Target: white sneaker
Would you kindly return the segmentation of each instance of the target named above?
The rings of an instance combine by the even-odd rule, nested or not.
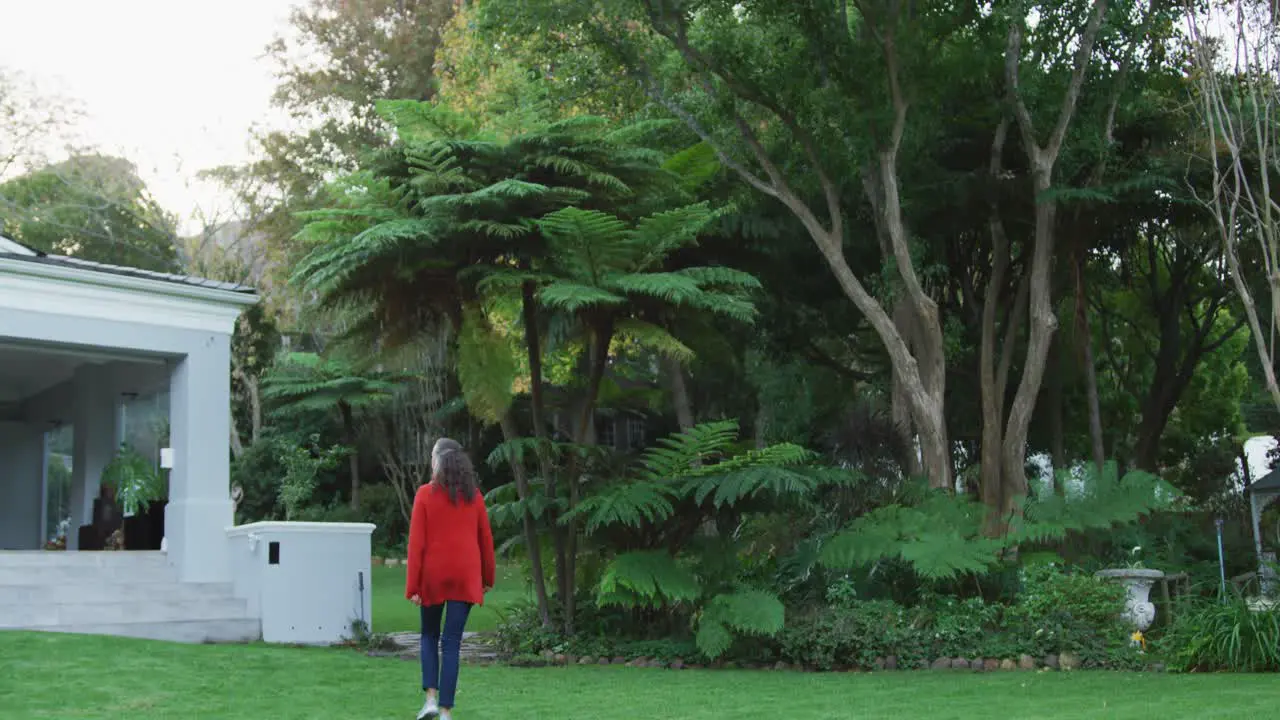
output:
[[[428,698],[417,716],[417,720],[426,720],[439,717],[440,711],[439,712],[438,701],[434,698]]]

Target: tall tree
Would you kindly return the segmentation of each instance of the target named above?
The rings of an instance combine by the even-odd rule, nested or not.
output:
[[[133,164],[122,158],[99,155],[78,155],[59,163],[44,166],[0,184],[0,231],[39,250],[52,254],[73,256],[94,261],[160,271],[176,272],[179,268],[175,217],[161,208],[150,194]]]
[[[359,510],[361,478],[358,426],[355,415],[359,409],[390,400],[398,388],[396,378],[377,371],[362,372],[353,364],[334,357],[324,357],[311,353],[290,353],[273,366],[264,380],[263,398],[274,404],[274,412],[295,413],[307,411],[337,412],[342,428],[342,441],[346,447],[350,478],[350,507]]]
[[[1186,20],[1192,43],[1193,83],[1198,116],[1207,134],[1197,155],[1212,171],[1212,187],[1199,198],[1214,220],[1223,245],[1233,286],[1243,305],[1268,390],[1280,410],[1280,388],[1276,372],[1280,331],[1280,206],[1276,187],[1280,173],[1280,28],[1273,3],[1234,0],[1218,5],[1186,5]]]

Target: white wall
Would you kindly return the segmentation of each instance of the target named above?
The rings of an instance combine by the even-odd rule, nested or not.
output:
[[[249,613],[262,621],[262,639],[267,643],[334,644],[350,637],[353,620],[360,620],[372,627],[371,564],[371,533],[376,528],[373,524],[351,523],[262,522],[230,528],[226,532],[235,594],[248,602]],[[278,564],[269,564],[271,543],[279,543]]]
[[[43,434],[38,426],[13,422],[0,422],[0,550],[39,550],[43,544],[41,533],[43,506],[43,469],[44,457]]]

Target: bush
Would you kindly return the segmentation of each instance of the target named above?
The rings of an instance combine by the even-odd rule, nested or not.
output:
[[[521,603],[514,605],[508,609],[504,620],[495,631],[494,645],[498,652],[510,656],[526,656],[538,655],[547,650],[555,652],[566,652],[564,638],[557,633],[542,626],[536,605],[532,603]]]
[[[1006,610],[1002,625],[1009,644],[1019,652],[1037,656],[1066,652],[1079,655],[1084,667],[1101,667],[1124,669],[1142,667],[1143,659],[1130,640],[1132,629],[1122,617],[1126,593],[1121,585],[1101,580],[1091,574],[1065,571],[1054,564],[1026,568],[1024,572],[1023,588],[1017,602]]]
[[[900,668],[915,667],[926,661],[923,633],[913,625],[909,611],[890,601],[868,601],[840,607],[825,608],[794,618],[777,638],[777,653],[779,658],[788,663],[825,670],[841,667],[871,668],[877,659],[892,655],[898,658]]]
[[[960,599],[949,596],[926,596],[917,607],[907,608],[889,601],[858,601],[844,584],[834,583],[827,594],[830,605],[792,615],[771,651],[777,658],[797,665],[826,669],[848,667],[872,668],[878,658],[897,657],[899,668],[913,668],[938,658],[1014,658],[1025,653],[1034,657],[1070,652],[1077,654],[1085,667],[1138,668],[1146,664],[1140,653],[1130,645],[1130,631],[1120,616],[1124,606],[1124,589],[1086,574],[1069,574],[1055,567],[1030,568],[1024,575],[1023,591],[1015,605],[990,604],[979,598]]]
[[[374,548],[381,549],[384,555],[403,557],[405,553],[395,553],[394,550],[402,547],[406,542],[408,529],[395,489],[385,484],[368,484],[361,488],[361,506],[358,521],[376,525],[371,541]]]
[[[1274,608],[1257,611],[1250,609],[1247,600],[1237,593],[1220,601],[1199,601],[1179,614],[1158,646],[1167,654],[1171,668],[1184,671],[1195,671],[1280,672],[1280,610]]]
[[[1029,619],[1047,618],[1063,614],[1072,619],[1088,624],[1101,627],[1117,622],[1124,610],[1126,593],[1122,585],[1101,580],[1090,574],[1065,572],[1054,564],[1028,567],[1024,572],[1023,589],[1015,606],[1019,617]]]
[[[950,597],[940,598],[929,598],[929,603],[918,610],[914,624],[924,630],[927,637],[925,643],[931,657],[1005,657],[1018,654],[1012,652],[992,652],[987,649],[994,632],[998,631],[1002,608],[998,605],[985,603],[980,597],[961,600]]]

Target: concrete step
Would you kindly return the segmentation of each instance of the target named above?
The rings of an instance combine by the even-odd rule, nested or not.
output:
[[[261,639],[261,625],[257,619],[229,618],[224,619],[120,623],[94,623],[23,628],[24,630],[127,637],[187,643],[222,643],[253,642]]]
[[[23,604],[60,604],[162,601],[174,601],[215,597],[232,597],[231,584],[159,582],[133,583],[112,582],[102,583],[87,583],[81,580],[65,584],[44,584],[0,585],[0,606]]]
[[[50,567],[0,568],[0,586],[27,585],[100,584],[121,584],[178,582],[174,568],[145,566],[131,567],[101,567],[87,566],[83,568],[54,566]]]
[[[261,622],[249,615],[246,601],[235,597],[230,583],[183,584],[178,581],[176,572],[163,552],[0,552],[0,629],[6,629],[110,635],[184,642],[237,642],[261,639]]]
[[[246,601],[237,598],[225,597],[162,601],[36,604],[17,604],[0,606],[0,628],[15,629],[49,626],[66,626],[144,622],[162,622],[248,618]]]
[[[166,553],[155,551],[0,551],[0,568],[63,567],[169,567],[168,559]]]

